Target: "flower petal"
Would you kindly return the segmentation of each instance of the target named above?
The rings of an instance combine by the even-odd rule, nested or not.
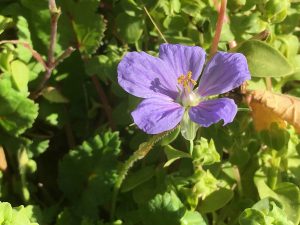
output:
[[[201,102],[200,104],[194,107],[190,108],[189,113],[191,120],[199,124],[204,127],[207,127],[213,124],[218,122],[223,119],[225,125],[228,123],[232,122],[237,112],[237,107],[233,100],[228,98],[218,98],[220,99],[209,100]]]
[[[187,46],[176,44],[161,44],[159,50],[159,57],[169,64],[173,69],[175,73],[176,77],[176,79],[181,75],[186,75],[190,70],[192,73],[192,80],[193,78],[196,82],[197,81],[202,71],[205,60],[206,55],[205,51],[201,48],[197,46]]]
[[[150,98],[155,97],[167,99],[176,99],[178,92],[177,85],[177,81],[174,77],[174,72],[172,68],[166,63],[158,57],[154,57],[144,52],[129,52],[121,61],[118,66],[118,82],[122,88],[131,94],[143,98]]]
[[[184,108],[180,104],[163,100],[161,99],[154,98],[150,99],[146,99],[141,102],[138,106],[131,114],[133,117],[135,123],[138,127],[144,131],[149,134],[156,134],[160,133],[164,131],[170,130],[176,126],[181,120],[183,116],[184,112]]]
[[[241,85],[245,80],[249,80],[251,78],[247,63],[245,56],[239,53],[235,53],[217,52],[214,56],[208,63],[205,68],[202,76],[200,79],[200,83],[198,89],[200,96],[206,96],[220,94],[227,92]]]

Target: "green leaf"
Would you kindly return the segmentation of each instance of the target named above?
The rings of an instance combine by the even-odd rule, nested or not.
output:
[[[178,136],[180,131],[180,127],[178,126],[176,129],[161,139],[158,143],[159,145],[164,146],[168,145],[174,141],[177,137]]]
[[[249,69],[253,77],[281,77],[289,75],[293,72],[293,68],[284,56],[278,51],[274,48],[267,44],[261,41],[253,40],[243,42],[240,46],[237,47],[236,51],[242,53],[246,56],[248,63]]]
[[[153,199],[148,202],[149,203],[140,210],[143,224],[148,225],[167,225],[165,224],[180,225],[181,223],[181,219],[184,215],[186,210],[180,200],[172,190],[169,194],[169,192],[165,192],[164,194],[157,194]]]
[[[177,150],[171,146],[170,145],[166,145],[168,146],[165,146],[164,150],[168,160],[164,165],[164,167],[168,167],[169,166],[175,161],[181,158],[191,158],[191,157],[188,153],[181,151]]]
[[[188,19],[187,17],[179,16],[175,15],[177,16],[172,16],[166,17],[166,18],[163,23],[163,25],[166,29],[171,30],[178,31],[182,31],[186,29],[188,25]]]
[[[102,135],[97,135],[89,140],[82,143],[82,145],[71,151],[63,158],[59,165],[59,173],[58,180],[59,186],[67,198],[74,203],[74,213],[78,215],[85,215],[95,219],[98,218],[98,207],[109,202],[111,199],[112,191],[117,174],[118,163],[117,158],[120,152],[120,142],[118,133],[107,132]]]
[[[141,18],[137,19],[136,17],[132,17],[124,13],[121,13],[117,16],[116,21],[117,27],[117,31],[121,38],[125,40],[126,42],[130,43],[134,43],[139,40],[143,32],[144,22],[145,21]]]
[[[207,224],[199,212],[195,211],[186,211],[185,216],[184,214],[184,218],[183,216],[181,220],[181,225],[207,225]]]
[[[215,145],[213,139],[211,139],[209,143],[207,139],[201,137],[201,139],[196,141],[196,143],[193,152],[193,163],[199,165],[210,165],[220,161],[220,156],[215,147]]]
[[[32,46],[32,43],[30,30],[28,22],[25,17],[21,16],[18,16],[18,18],[16,26],[18,30],[18,39],[27,43],[31,46]],[[17,50],[16,52],[18,56],[18,58],[25,62],[29,62],[32,57],[32,53],[26,48],[22,45],[17,45]]]
[[[29,156],[30,158],[39,156],[39,155],[43,153],[48,149],[49,145],[49,140],[40,138],[34,138],[33,137],[32,142],[29,146],[30,151],[29,152]]]
[[[12,216],[12,208],[10,204],[6,202],[2,202],[1,204],[0,202],[0,224],[4,224],[6,222],[11,220]]]
[[[259,225],[263,224],[270,225],[268,224],[281,225],[291,225],[295,224],[293,223],[287,219],[287,216],[283,210],[279,207],[276,204],[272,198],[264,198],[258,202],[250,208],[244,210],[244,212],[240,215],[239,220],[241,225],[255,224],[259,224]]]
[[[61,7],[62,14],[61,15],[58,22],[58,37],[55,51],[59,54],[65,49],[70,46],[77,46],[79,50],[85,57],[89,56],[95,52],[101,44],[106,26],[103,17],[96,12],[100,2],[99,0],[91,0],[87,1],[83,0],[78,1],[68,0],[57,2],[58,7]],[[22,0],[22,5],[27,9],[28,17],[27,15],[28,22],[38,33],[31,33],[33,41],[37,38],[38,42],[42,41],[44,52],[48,48],[50,37],[50,16],[47,1],[39,1],[38,3],[34,0]]]
[[[26,94],[28,91],[29,72],[29,70],[27,66],[21,61],[17,60],[15,60],[11,62],[11,69],[12,79],[14,84],[20,92],[22,92]]]
[[[3,33],[3,32],[6,28],[8,25],[9,24],[13,21],[11,20],[13,19],[5,17],[1,15],[0,16],[0,34]]]
[[[22,206],[18,207],[12,208],[10,204],[6,202],[0,202],[0,224],[7,225],[39,225],[36,223],[31,222],[32,218],[30,217],[32,216],[27,209]]]
[[[240,225],[268,225],[265,220],[264,215],[263,213],[257,210],[253,209],[247,209],[243,211],[243,212],[240,216],[239,221]]]
[[[261,173],[263,172],[258,171],[255,176],[255,184],[257,187],[258,192],[261,199],[268,197],[271,197],[281,203],[283,207],[283,209],[287,215],[289,220],[293,221],[296,224],[298,224],[300,220],[300,190],[295,184],[287,182],[283,182],[278,184],[274,190],[273,190],[269,187],[268,187],[263,178],[265,176]]]
[[[141,169],[136,172],[129,174],[122,186],[122,192],[127,192],[135,188],[136,187],[152,178],[155,173],[155,170],[153,166],[148,166]]]
[[[279,151],[280,150],[287,148],[289,142],[290,136],[287,130],[279,128],[277,124],[273,123],[270,128],[270,130],[264,130],[260,132],[260,136],[263,142],[264,143],[271,148],[272,148]]]
[[[272,208],[271,212],[269,212],[268,216],[272,218],[276,222],[273,224],[280,225],[294,225],[294,223],[293,222],[288,220],[287,216],[284,211],[280,208],[273,202],[271,202],[272,206]]]
[[[229,189],[223,188],[221,188],[215,191],[210,194],[202,201],[199,209],[201,213],[208,213],[213,212],[225,206],[233,197],[233,191]]]
[[[2,81],[0,78],[0,101],[1,105],[0,110],[0,128],[11,135],[15,136],[19,136],[20,134],[24,133],[26,129],[30,128],[35,120],[38,114],[38,107],[32,100],[28,99],[22,94],[18,92],[13,89],[8,81],[3,79]]]
[[[43,88],[42,95],[42,96],[50,102],[55,103],[68,103],[69,101],[66,97],[61,94],[56,88],[52,87],[48,87],[44,89]]]
[[[104,36],[104,32],[106,27],[103,17],[97,14],[97,8],[99,4],[100,0],[80,1],[76,1],[68,0],[61,3],[64,7],[62,9],[65,14],[69,14],[68,17],[71,21],[72,27],[75,34],[76,42],[78,43],[79,49],[82,54],[90,55],[94,53],[100,45],[102,40]],[[63,25],[60,29],[64,29]],[[88,17],[86,13],[86,12],[88,12]]]

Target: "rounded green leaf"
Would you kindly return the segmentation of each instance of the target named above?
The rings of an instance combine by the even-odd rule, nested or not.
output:
[[[236,51],[242,53],[246,56],[250,72],[253,77],[281,77],[289,75],[293,72],[293,68],[287,60],[279,51],[267,44],[261,41],[255,40],[250,40],[244,42],[238,47]]]
[[[18,90],[22,92],[26,92],[28,91],[28,87],[29,75],[29,70],[27,66],[22,62],[18,60],[15,60],[11,62],[11,73],[13,82]]]
[[[183,216],[181,220],[181,225],[207,225],[207,224],[199,212],[195,211],[186,211],[185,216],[184,214],[184,218]]]
[[[200,212],[202,213],[206,213],[213,212],[223,207],[232,199],[233,195],[233,191],[229,189],[224,188],[220,188],[220,189],[212,193],[205,198],[202,202],[200,206]]]

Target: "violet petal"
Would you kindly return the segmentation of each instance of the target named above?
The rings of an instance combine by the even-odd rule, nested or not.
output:
[[[225,93],[239,86],[246,80],[251,79],[250,74],[245,56],[239,53],[235,53],[217,52],[205,67],[203,74],[200,79],[200,83],[198,89],[198,93],[202,96],[207,96]]]
[[[237,112],[237,107],[235,103],[232,99],[226,98],[218,98],[220,99],[209,100],[201,102],[200,104],[194,107],[191,107],[189,111],[189,115],[192,121],[199,124],[204,127],[208,127],[214,123],[216,123],[223,119],[225,125],[228,123],[232,122]]]
[[[174,72],[172,68],[165,62],[159,58],[150,55],[144,52],[129,52],[121,61],[118,66],[118,82],[123,89],[129,93],[138,97],[145,98],[151,98],[155,97],[169,100],[172,99],[176,99],[178,93],[177,84],[177,80],[173,77]]]
[[[206,55],[205,51],[201,48],[197,46],[187,46],[176,44],[161,44],[159,50],[159,57],[169,64],[173,69],[175,71],[176,79],[181,75],[186,75],[190,70],[192,73],[192,79],[196,80],[197,81],[202,71],[205,60]]]
[[[184,109],[181,105],[177,103],[155,98],[146,99],[141,102],[138,106],[131,114],[133,118],[136,125],[145,132],[149,134],[156,134],[160,133],[164,131],[170,130],[180,123],[184,113]]]

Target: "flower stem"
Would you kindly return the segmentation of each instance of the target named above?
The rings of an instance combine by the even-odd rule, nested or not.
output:
[[[227,0],[221,0],[221,6],[219,12],[218,18],[216,26],[216,31],[213,39],[212,48],[211,46],[209,57],[211,57],[216,53],[218,48],[218,44],[220,39],[222,28],[224,22],[226,9],[227,4]]]
[[[150,151],[154,145],[155,144],[162,138],[170,133],[176,129],[176,127],[170,131],[166,131],[151,137],[148,142],[143,142],[145,143],[140,144],[139,148],[132,154],[123,165],[120,170],[115,184],[114,187],[112,199],[111,212],[111,222],[114,218],[115,210],[116,206],[116,202],[119,191],[124,180],[130,169],[134,164],[136,162],[139,160],[143,159]]]
[[[193,140],[189,140],[190,145],[189,148],[190,155],[194,154],[193,153],[194,144]]]

